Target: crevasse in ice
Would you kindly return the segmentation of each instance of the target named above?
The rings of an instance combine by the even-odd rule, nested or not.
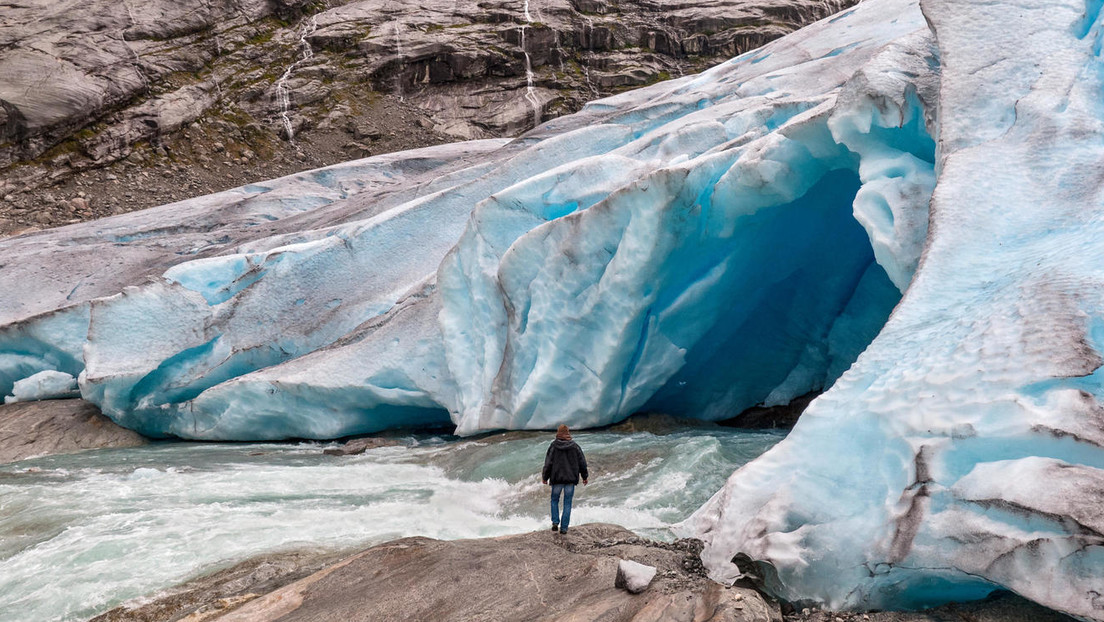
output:
[[[713,576],[724,581],[739,574],[732,558],[746,554],[780,596],[842,608],[921,606],[1008,589],[1083,618],[1102,619],[1104,411],[1099,404],[1102,329],[1099,193],[1102,124],[1099,5],[1037,0],[1019,4],[871,0],[706,72],[593,103],[580,113],[552,121],[517,140],[462,143],[352,162],[146,211],[0,241],[0,288],[19,295],[0,298],[0,393],[36,385],[35,397],[51,397],[43,370],[79,378],[80,393],[117,421],[147,434],[203,439],[329,438],[404,425],[454,423],[458,432],[610,423],[643,409],[713,420],[827,387],[785,442],[734,474],[725,488],[681,527],[706,541],[705,560]]]

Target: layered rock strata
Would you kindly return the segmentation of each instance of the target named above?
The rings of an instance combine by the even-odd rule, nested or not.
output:
[[[499,1],[474,4],[437,0],[411,6],[386,0],[200,0],[137,2],[96,1],[64,5],[37,0],[8,7],[0,17],[0,220],[0,234],[24,226],[60,222],[35,216],[54,205],[40,188],[66,182],[73,172],[101,166],[135,153],[143,159],[163,154],[171,165],[193,167],[226,161],[226,150],[238,158],[268,160],[301,150],[330,154],[312,163],[333,163],[333,151],[324,145],[340,137],[347,150],[380,152],[380,131],[361,115],[379,93],[389,93],[425,116],[416,119],[437,134],[454,138],[513,136],[545,119],[577,110],[589,99],[698,70],[762,44],[851,4],[852,0],[764,2],[760,0],[726,0],[706,5],[671,2],[584,0]],[[83,200],[64,215],[78,219],[122,209],[131,205],[98,188],[94,196],[79,187],[67,187],[65,200]],[[205,129],[182,143],[173,139],[181,130],[202,120]],[[208,193],[233,184],[204,187]]]

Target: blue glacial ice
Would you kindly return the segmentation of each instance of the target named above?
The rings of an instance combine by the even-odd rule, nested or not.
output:
[[[928,202],[935,180],[932,102],[937,82],[926,25],[915,5],[891,0],[836,23],[821,23],[707,72],[594,103],[581,113],[554,121],[515,141],[463,143],[353,162],[141,212],[0,242],[1,282],[22,292],[0,304],[0,392],[45,369],[79,376],[81,394],[121,424],[150,435],[208,439],[329,438],[399,426],[453,423],[461,435],[496,429],[548,428],[566,420],[583,427],[612,423],[643,409],[706,419],[728,418],[756,404],[777,404],[831,385],[877,333],[912,277],[925,240]],[[908,76],[882,73],[894,61],[910,68]]]
[[[1099,5],[1038,0],[1017,4],[871,0],[703,73],[601,100],[512,141],[461,143],[352,162],[145,211],[0,241],[0,287],[20,295],[0,298],[0,392],[10,394],[44,371],[78,377],[80,393],[119,423],[150,435],[219,440],[338,437],[402,426],[452,424],[460,435],[492,430],[604,425],[649,409],[714,421],[826,388],[784,442],[744,468],[681,528],[707,542],[704,558],[715,579],[737,578],[736,554],[755,560],[771,589],[788,600],[854,609],[923,606],[1007,589],[1086,619],[1104,620],[1104,526],[1097,511],[1104,496],[1104,410],[1099,403],[1104,324],[1099,252],[1103,105]]]
[[[731,561],[739,552],[755,560],[772,589],[789,600],[823,602],[834,608],[916,607],[979,597],[1001,587],[1083,619],[1104,620],[1104,519],[1104,414],[1101,369],[1104,340],[1104,264],[1100,263],[1104,226],[1099,170],[1104,170],[1101,42],[1104,32],[1099,3],[1031,2],[1015,5],[924,0],[921,6],[937,40],[940,63],[937,180],[930,206],[930,230],[918,271],[890,319],[852,367],[808,409],[789,437],[760,459],[734,473],[724,488],[682,526],[708,543],[703,557],[715,578],[732,579],[740,573]]]

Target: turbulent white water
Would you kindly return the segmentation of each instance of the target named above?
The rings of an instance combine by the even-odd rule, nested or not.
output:
[[[147,594],[261,553],[308,548],[345,549],[411,535],[449,539],[489,536],[543,529],[547,522],[547,491],[538,477],[549,435],[513,433],[462,441],[426,436],[401,438],[403,445],[370,450],[359,457],[322,456],[323,444],[278,445],[169,444],[29,460],[0,467],[0,618],[9,622],[86,619],[125,600]],[[686,517],[720,487],[732,470],[759,455],[782,436],[708,427],[659,436],[648,433],[583,433],[576,436],[590,461],[592,483],[577,492],[573,523],[614,522],[656,538],[670,538],[667,526]]]

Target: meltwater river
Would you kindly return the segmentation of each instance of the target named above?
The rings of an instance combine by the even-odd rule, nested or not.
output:
[[[482,537],[544,529],[548,523],[547,488],[540,485],[539,472],[551,434],[514,432],[472,439],[426,435],[400,437],[402,445],[372,449],[359,456],[323,456],[324,444],[219,444],[167,443],[126,450],[102,450],[0,465],[0,618],[3,622],[84,620],[130,598],[142,596],[262,553],[306,549],[344,550],[411,535],[448,539]],[[720,488],[731,472],[778,442],[783,434],[705,427],[681,429],[669,434],[607,431],[575,434],[590,463],[591,484],[576,493],[572,524],[611,521],[653,538],[672,538],[668,526],[685,518]]]

